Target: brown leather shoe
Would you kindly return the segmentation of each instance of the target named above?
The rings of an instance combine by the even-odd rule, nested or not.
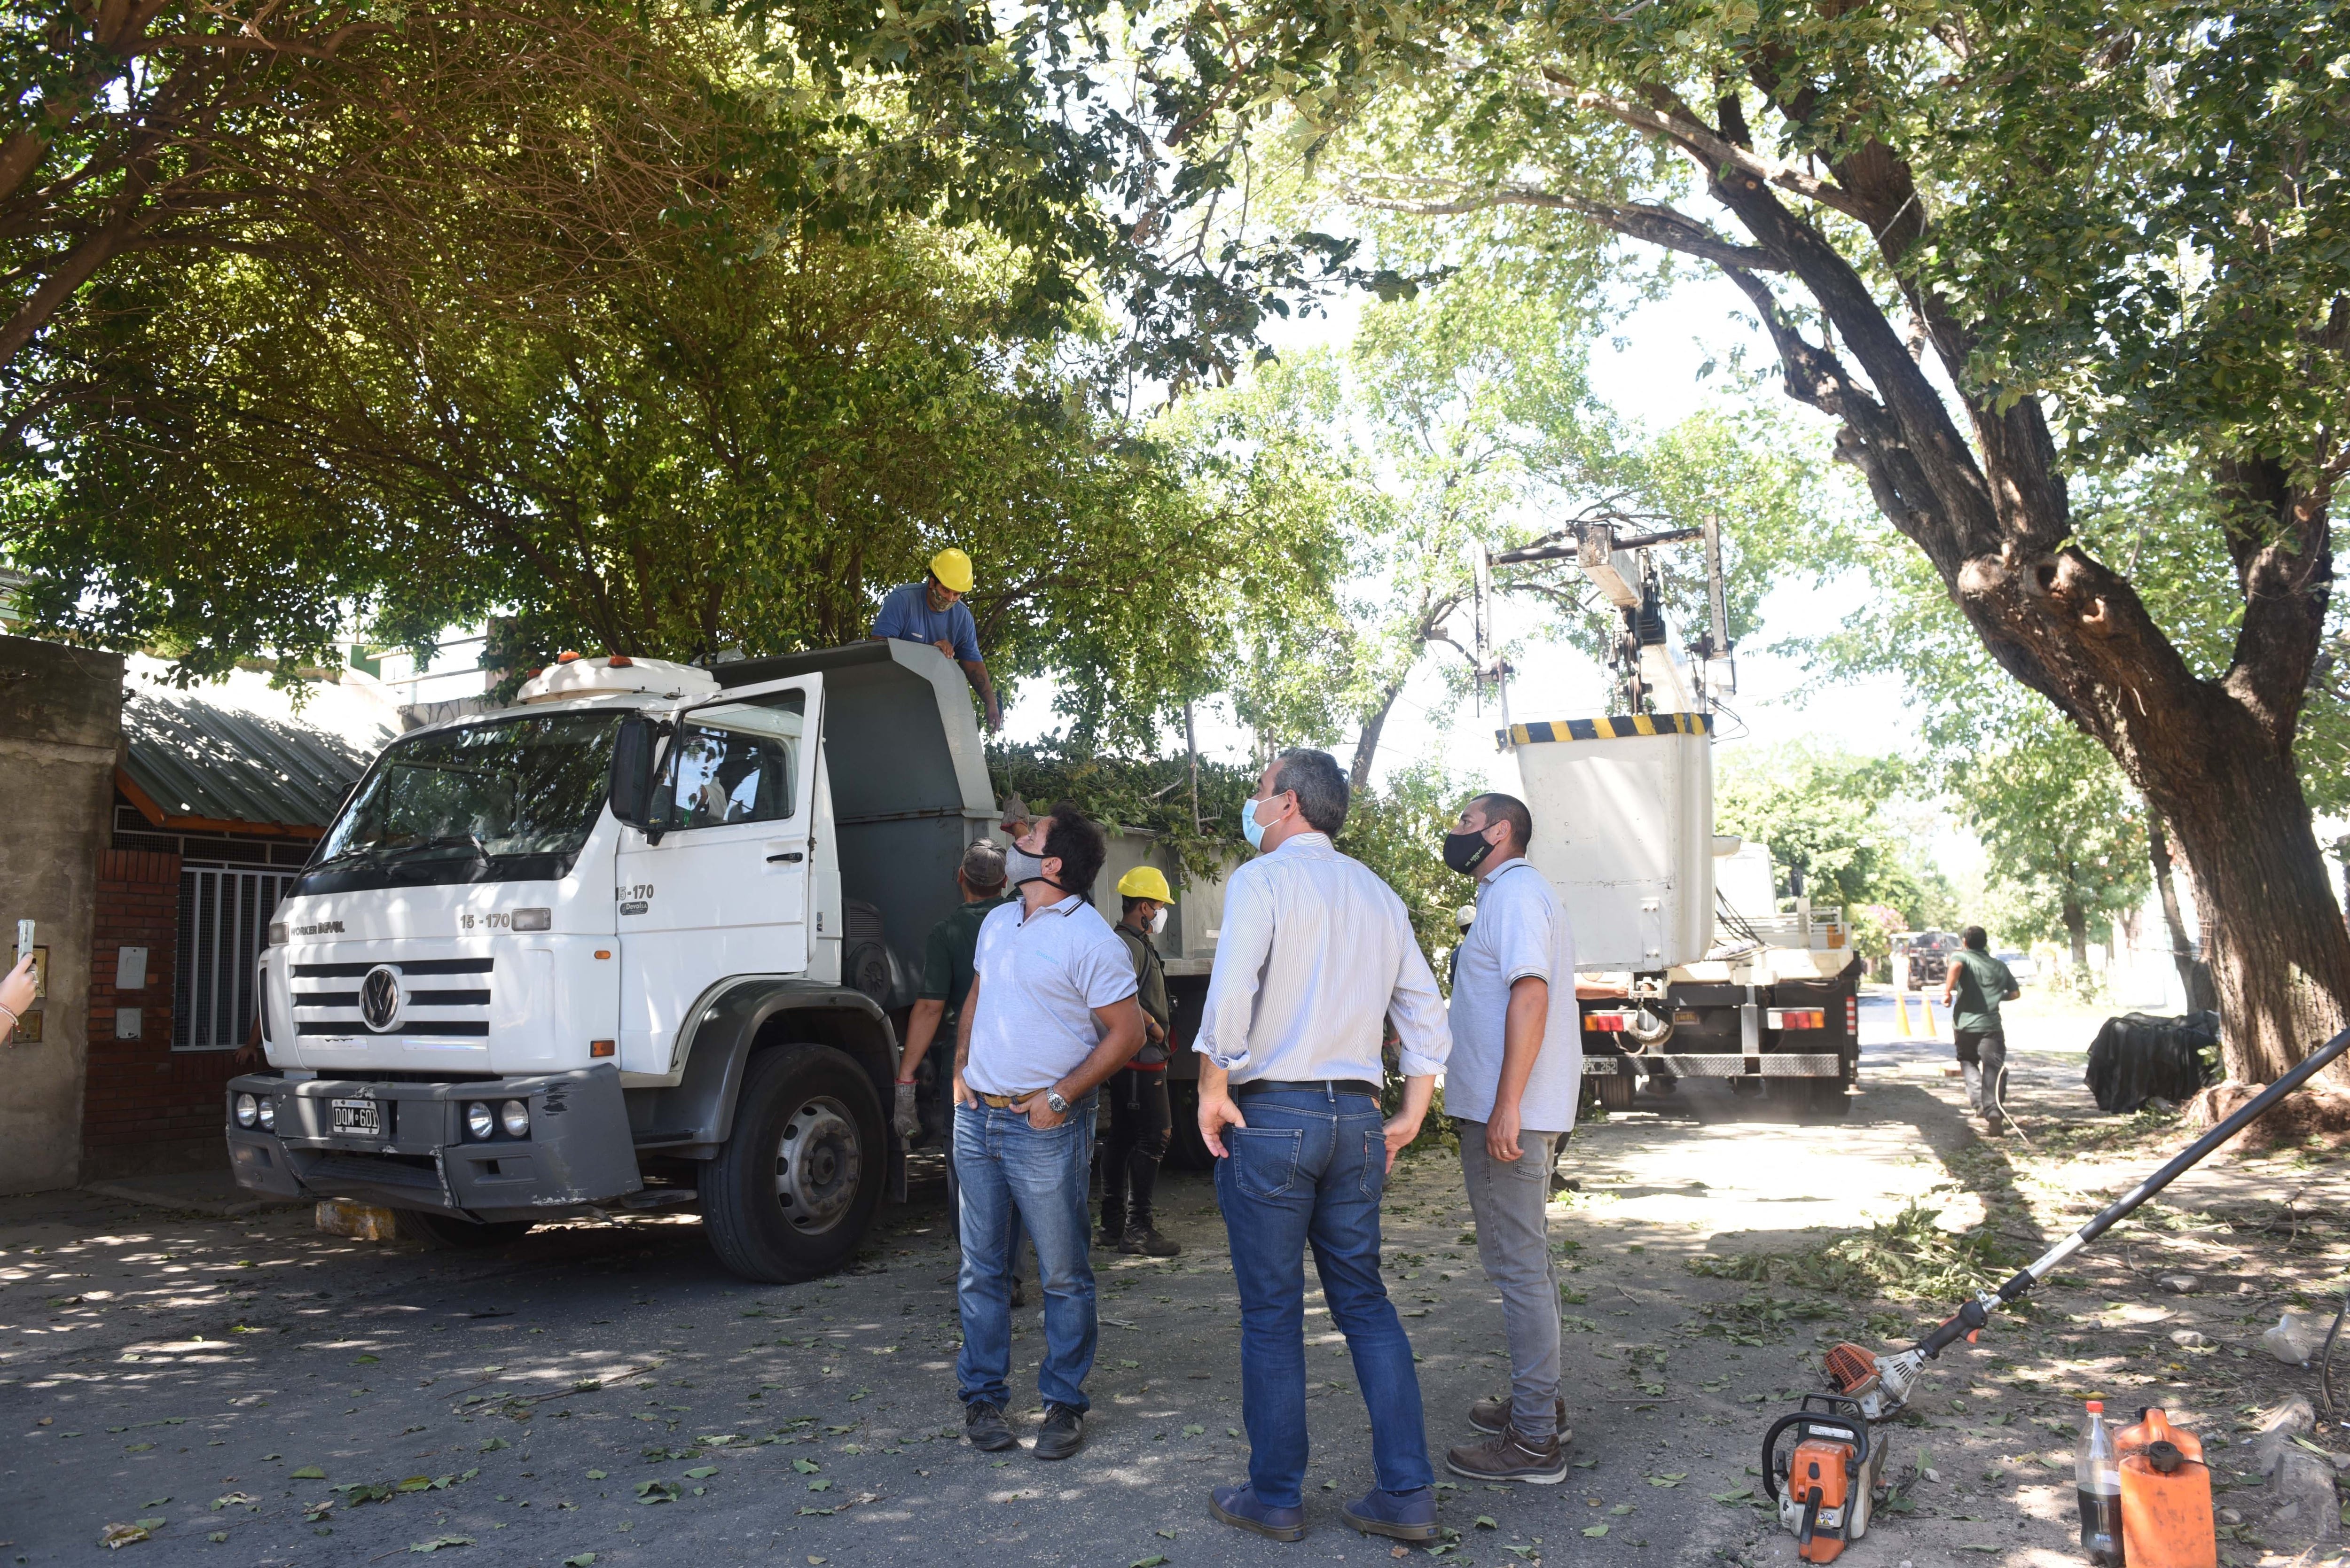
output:
[[[1565,1442],[1555,1438],[1538,1441],[1509,1430],[1476,1444],[1452,1448],[1447,1453],[1447,1468],[1457,1475],[1486,1481],[1513,1480],[1543,1485],[1558,1484],[1568,1477],[1570,1467]]]
[[[1505,1396],[1499,1398],[1485,1399],[1475,1402],[1471,1408],[1469,1421],[1474,1430],[1488,1434],[1502,1434],[1510,1428],[1513,1401]],[[1556,1401],[1557,1437],[1562,1445],[1571,1442],[1572,1433],[1566,1423],[1566,1407],[1562,1395]]]

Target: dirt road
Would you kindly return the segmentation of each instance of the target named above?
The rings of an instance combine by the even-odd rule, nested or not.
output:
[[[1232,1286],[1208,1183],[1171,1179],[1167,1227],[1189,1250],[1172,1262],[1100,1258],[1102,1334],[1087,1449],[1062,1466],[974,1453],[959,1440],[951,1256],[934,1193],[894,1212],[857,1273],[789,1288],[752,1288],[716,1269],[689,1219],[554,1228],[491,1255],[430,1254],[318,1235],[302,1210],[218,1221],[69,1194],[0,1200],[0,1422],[13,1446],[0,1480],[0,1562],[88,1561],[107,1525],[155,1521],[130,1552],[151,1558],[262,1564],[362,1563],[428,1549],[494,1563],[1041,1563],[1388,1562],[1391,1549],[1344,1529],[1336,1503],[1369,1484],[1362,1408],[1339,1338],[1315,1312],[1313,1534],[1292,1548],[1234,1535],[1204,1517],[1207,1488],[1243,1474]],[[2029,1255],[2179,1140],[2158,1122],[2090,1118],[2077,1058],[2028,1049],[2085,1043],[2072,1023],[2039,1041],[2019,1027],[2018,1106],[2035,1147],[1977,1137],[1939,1067],[1949,1047],[1894,1043],[1872,1001],[1863,1089],[1846,1123],[1811,1128],[1732,1120],[1701,1102],[1641,1109],[1578,1133],[1552,1228],[1568,1297],[1570,1400],[1579,1468],[1566,1487],[1447,1490],[1443,1555],[1461,1563],[1789,1562],[1793,1549],[1754,1503],[1758,1439],[1835,1338],[1898,1339],[1939,1313],[1871,1293],[1932,1272],[1953,1251],[1917,1213],[1830,1293],[1803,1288],[1818,1265],[1777,1263],[1921,1203],[1949,1228],[1983,1223],[2012,1258]],[[2240,1414],[2317,1382],[2259,1351],[2258,1332],[2296,1301],[2314,1311],[2343,1265],[2342,1166],[2292,1153],[2214,1166],[2082,1264],[2034,1310],[1947,1356],[1893,1444],[1906,1508],[1843,1560],[1856,1565],[2071,1562],[2070,1447],[2082,1396],[2166,1405],[2216,1442],[2214,1474],[2232,1486]],[[1498,1305],[1480,1275],[1456,1170],[1433,1153],[1409,1159],[1390,1190],[1388,1277],[1421,1356],[1432,1448],[1466,1439],[1465,1405],[1505,1385]],[[2318,1537],[2314,1522],[2280,1526],[2256,1484],[2229,1491],[2231,1563],[2288,1562]],[[1041,1327],[1034,1306],[1018,1316],[1017,1360],[1033,1368]],[[2184,1296],[2155,1282],[2181,1271],[2196,1280]]]

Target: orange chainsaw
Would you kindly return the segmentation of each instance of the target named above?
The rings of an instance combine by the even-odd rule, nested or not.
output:
[[[1799,1559],[1825,1564],[1865,1534],[1885,1464],[1885,1445],[1872,1438],[1870,1424],[1890,1418],[1905,1407],[1928,1362],[1961,1338],[1972,1343],[1992,1312],[2022,1297],[2062,1262],[2074,1255],[2350,1049],[2350,1031],[2345,1029],[2111,1205],[1994,1290],[1981,1292],[1909,1349],[1882,1357],[1858,1345],[1840,1344],[1827,1351],[1824,1369],[1831,1393],[1804,1396],[1800,1408],[1773,1423],[1762,1447],[1764,1490],[1778,1505],[1781,1521],[1799,1538]],[[1797,1438],[1784,1455],[1778,1450],[1790,1432]]]

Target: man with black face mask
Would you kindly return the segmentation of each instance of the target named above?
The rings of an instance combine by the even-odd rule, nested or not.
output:
[[[1066,1459],[1083,1444],[1084,1382],[1095,1355],[1097,1331],[1094,1280],[1087,1251],[1087,1189],[1097,1087],[1142,1047],[1145,1031],[1133,962],[1087,897],[1107,853],[1102,832],[1066,801],[1029,826],[1004,856],[1007,878],[1020,897],[992,910],[979,929],[974,979],[958,1025],[953,1152],[957,1171],[962,1261],[957,1288],[964,1340],[956,1367],[970,1442],[991,1452],[1016,1445],[1004,1413],[1009,1396],[1013,1217],[1035,1242],[1043,1284],[1045,1346],[1038,1379],[1046,1411],[1033,1454],[1037,1459]]]
[[[1488,793],[1468,802],[1442,849],[1448,866],[1478,879],[1476,912],[1458,950],[1450,1014],[1454,1044],[1447,1070],[1446,1111],[1455,1117],[1482,1264],[1500,1293],[1513,1372],[1510,1394],[1472,1405],[1469,1423],[1490,1438],[1447,1453],[1449,1469],[1479,1480],[1556,1484],[1569,1474],[1561,1375],[1559,1297],[1550,1262],[1545,1210],[1554,1150],[1573,1126],[1583,1066],[1572,933],[1545,877],[1523,858],[1533,826],[1528,807],[1514,796]]]

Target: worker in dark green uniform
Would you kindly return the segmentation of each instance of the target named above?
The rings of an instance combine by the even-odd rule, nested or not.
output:
[[[1167,1081],[1171,1019],[1163,962],[1151,938],[1163,929],[1172,895],[1162,872],[1146,864],[1128,871],[1118,884],[1123,912],[1114,930],[1128,947],[1136,965],[1138,1002],[1145,1019],[1145,1042],[1140,1051],[1103,1085],[1102,1096],[1109,1118],[1108,1135],[1103,1141],[1101,1230],[1097,1245],[1136,1255],[1170,1257],[1180,1254],[1181,1245],[1160,1235],[1154,1227],[1153,1199],[1157,1171],[1168,1150],[1172,1121]]]
[[[2009,967],[1987,951],[1987,932],[1980,925],[1964,928],[1961,949],[1950,959],[1942,1001],[1950,1012],[1957,1057],[1963,1070],[1970,1106],[1983,1117],[1987,1129],[1995,1134],[2007,1130],[2004,1099],[2007,1087],[2005,1060],[2007,1048],[2000,1012],[2001,1002],[2017,999],[2021,992]]]

